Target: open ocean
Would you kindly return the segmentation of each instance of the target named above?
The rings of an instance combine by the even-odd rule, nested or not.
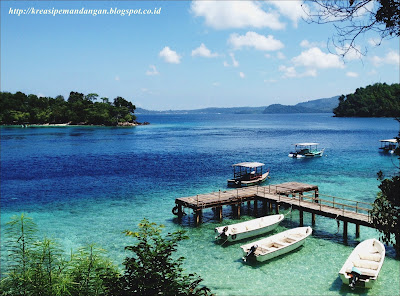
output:
[[[88,243],[95,243],[104,248],[116,264],[121,264],[125,255],[123,247],[134,242],[122,234],[125,229],[134,230],[143,218],[166,226],[166,231],[187,230],[190,239],[181,243],[178,253],[186,258],[184,265],[187,273],[195,272],[204,279],[204,284],[219,295],[400,295],[400,262],[394,259],[394,250],[387,246],[387,255],[377,283],[371,290],[356,289],[352,291],[341,283],[337,273],[356,244],[363,239],[380,237],[375,230],[361,226],[361,239],[355,239],[355,224],[349,224],[348,245],[344,244],[341,223],[339,231],[335,220],[317,216],[312,237],[308,238],[304,246],[294,252],[262,264],[245,264],[241,262],[242,252],[239,246],[253,239],[221,246],[214,242],[214,227],[235,222],[229,207],[224,207],[224,221],[220,223],[214,219],[212,210],[204,210],[204,224],[194,228],[194,217],[191,212],[180,224],[171,212],[176,198],[226,189],[226,180],[232,176],[232,164],[245,161],[256,161],[266,163],[271,177],[265,185],[293,181],[318,185],[321,193],[359,201],[373,202],[378,191],[377,171],[381,170],[388,178],[397,172],[398,158],[379,152],[379,140],[396,137],[400,125],[391,118],[336,118],[329,114],[235,115],[220,114],[172,115],[138,115],[138,121],[149,121],[152,125],[127,128],[93,127],[1,127],[1,229],[11,216],[23,212],[34,218],[41,235],[57,239],[67,252]],[[315,142],[325,149],[325,156],[313,159],[292,159],[287,156],[295,142]],[[280,209],[287,217],[272,234],[298,226],[299,216],[296,210]],[[1,236],[1,273],[6,269],[3,230]],[[244,204],[241,221],[251,219]],[[305,214],[304,225],[311,225],[311,214]]]

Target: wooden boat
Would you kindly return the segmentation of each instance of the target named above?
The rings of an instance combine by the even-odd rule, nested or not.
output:
[[[397,139],[387,139],[385,140],[380,140],[381,144],[381,146],[379,149],[383,152],[393,154],[398,145]]]
[[[269,170],[263,172],[263,168],[265,164],[257,162],[243,162],[236,164],[232,165],[233,167],[233,175],[234,173],[233,179],[227,180],[228,184],[228,187],[245,187],[250,186],[257,185],[265,181],[269,174]]]
[[[300,227],[291,229],[263,239],[258,241],[253,242],[242,246],[241,247],[245,255],[243,259],[245,263],[248,258],[253,258],[257,261],[262,262],[284,254],[292,251],[298,248],[304,244],[306,238],[311,235],[312,231],[312,227]]]
[[[294,152],[290,152],[288,156],[292,158],[303,158],[320,157],[322,156],[324,152],[324,148],[322,149],[318,149],[318,147],[319,143],[299,143],[295,144],[295,150]]]
[[[254,236],[260,235],[271,231],[275,229],[278,225],[284,218],[284,215],[280,214],[276,215],[267,216],[243,222],[239,223],[215,228],[215,232],[217,233],[216,239],[223,239],[229,241],[236,241]]]
[[[377,279],[385,257],[385,247],[381,242],[375,239],[368,239],[358,244],[351,253],[339,272],[340,277],[343,283],[349,285],[351,289],[358,287],[372,288],[373,285]]]

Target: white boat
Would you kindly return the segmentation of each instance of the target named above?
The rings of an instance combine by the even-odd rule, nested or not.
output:
[[[259,218],[239,223],[215,228],[215,232],[217,233],[216,239],[223,239],[229,241],[236,241],[254,236],[260,235],[271,231],[275,229],[278,225],[284,218],[284,214],[280,214],[276,215],[266,216]]]
[[[311,235],[312,231],[312,227],[300,227],[291,229],[263,239],[258,241],[254,242],[241,246],[242,249],[245,255],[243,258],[244,262],[249,258],[253,258],[257,261],[262,262],[273,258],[292,251],[298,248],[304,244],[306,238]]]
[[[340,277],[343,283],[349,285],[353,289],[357,286],[368,288],[371,288],[377,279],[385,257],[385,247],[381,242],[375,239],[368,239],[358,244],[351,253],[339,272]]]
[[[263,172],[264,163],[254,162],[243,162],[232,165],[233,169],[233,175],[234,175],[232,179],[227,180],[228,187],[244,187],[256,185],[260,184],[266,180],[269,174],[269,170]]]
[[[325,148],[319,149],[318,148],[319,143],[298,143],[293,145],[295,145],[295,151],[288,154],[289,157],[294,158],[305,158],[316,157],[320,157],[323,155]]]
[[[381,146],[379,149],[383,152],[393,154],[398,145],[397,139],[387,139],[385,140],[380,140],[381,144]]]

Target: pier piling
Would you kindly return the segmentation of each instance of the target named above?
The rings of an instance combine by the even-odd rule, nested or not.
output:
[[[343,198],[325,195],[319,193],[318,186],[295,182],[289,182],[281,184],[275,185],[249,187],[232,190],[221,191],[188,197],[184,197],[175,199],[175,206],[173,213],[181,217],[183,214],[183,206],[193,210],[195,217],[195,222],[198,226],[202,221],[202,210],[209,208],[214,209],[215,217],[221,222],[223,218],[222,206],[231,204],[233,213],[238,218],[240,218],[241,212],[241,204],[247,202],[247,207],[249,214],[252,200],[254,203],[254,215],[257,216],[260,209],[263,215],[267,212],[270,214],[274,212],[279,214],[279,205],[299,210],[299,222],[300,226],[304,226],[304,212],[311,213],[311,224],[316,225],[316,215],[334,219],[343,222],[343,237],[345,242],[347,242],[348,232],[348,223],[355,223],[355,235],[358,239],[360,235],[360,225],[375,228],[371,221],[370,212],[372,208],[372,204]],[[262,208],[258,209],[258,203],[259,199],[262,203]],[[308,192],[312,194],[304,194]]]

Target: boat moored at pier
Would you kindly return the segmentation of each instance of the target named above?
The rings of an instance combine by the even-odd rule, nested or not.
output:
[[[306,238],[312,234],[312,227],[297,227],[274,235],[242,246],[241,247],[245,255],[242,259],[246,262],[247,258],[254,258],[256,261],[263,262],[292,251],[298,248],[304,244]]]
[[[233,164],[233,179],[227,179],[228,187],[244,187],[256,185],[260,184],[268,178],[269,174],[269,170],[263,170],[265,164],[258,162],[243,162],[241,163]]]
[[[377,279],[385,257],[385,248],[383,244],[376,239],[368,239],[358,244],[349,256],[339,272],[339,275],[343,283],[347,285],[352,289],[356,287],[372,288]]]
[[[236,241],[254,236],[260,235],[271,231],[275,229],[284,218],[284,214],[274,215],[266,216],[259,218],[243,222],[225,226],[217,227],[214,229],[217,234],[216,239],[223,239],[226,241]]]

